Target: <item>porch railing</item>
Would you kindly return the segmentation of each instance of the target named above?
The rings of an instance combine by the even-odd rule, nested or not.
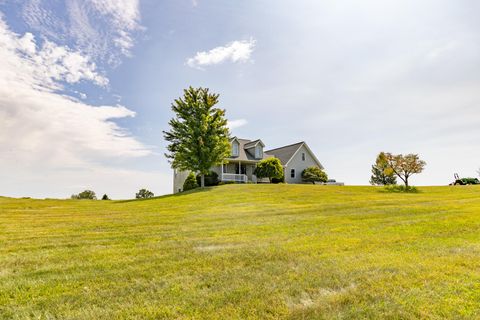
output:
[[[237,174],[223,173],[222,177],[222,181],[230,181],[246,183],[248,180],[248,179],[247,175],[243,174]]]

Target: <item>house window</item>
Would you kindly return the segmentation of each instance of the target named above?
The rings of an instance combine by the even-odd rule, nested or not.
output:
[[[232,155],[234,156],[238,156],[239,154],[239,147],[238,143],[234,142],[232,145]]]
[[[255,149],[255,158],[257,158],[258,159],[263,157],[263,153],[262,148],[261,146],[257,146]]]
[[[291,178],[295,178],[295,169],[291,169]]]
[[[305,161],[305,153],[302,153],[302,161]]]

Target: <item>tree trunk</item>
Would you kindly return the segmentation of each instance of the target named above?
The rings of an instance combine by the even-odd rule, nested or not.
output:
[[[404,179],[405,183],[405,186],[408,190],[409,185],[408,184],[408,177],[406,177],[405,181]]]
[[[201,174],[201,188],[204,188],[205,186],[205,175],[203,174]]]

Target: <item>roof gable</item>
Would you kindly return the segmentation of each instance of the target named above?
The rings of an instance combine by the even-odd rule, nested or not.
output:
[[[282,165],[286,165],[288,162],[294,155],[303,144],[305,142],[301,142],[270,150],[265,151],[266,153],[274,155],[275,157],[279,159],[282,164]]]
[[[315,155],[304,141],[278,148],[266,151],[269,154],[273,155],[279,159],[282,165],[286,166],[297,153],[301,148],[303,146],[305,146],[305,149],[309,152],[311,156],[320,168],[323,169],[323,167]]]
[[[252,141],[245,144],[244,147],[245,149],[249,149],[255,147],[259,144],[263,147],[265,147],[264,143],[259,139]]]
[[[263,152],[263,154],[262,158],[256,158],[254,152],[251,152],[251,149],[260,144],[263,148],[264,146],[263,142],[259,139],[255,140],[242,139],[240,138],[234,137],[229,141],[232,143],[235,141],[239,143],[239,155],[237,156],[231,156],[228,158],[232,160],[249,161],[253,161],[257,162],[260,160],[271,157],[271,155],[269,155],[265,152]]]

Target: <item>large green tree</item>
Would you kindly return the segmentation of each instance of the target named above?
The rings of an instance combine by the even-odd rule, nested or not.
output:
[[[404,183],[406,188],[410,187],[409,186],[408,180],[411,175],[421,173],[424,169],[426,165],[425,161],[421,160],[417,154],[413,154],[401,155],[403,154],[396,155],[389,153],[385,153],[385,158],[387,162],[388,166],[385,170],[385,173],[388,174],[392,172],[401,179]]]
[[[389,165],[384,152],[381,152],[377,157],[374,165],[372,165],[372,175],[370,180],[370,184],[375,185],[393,185],[397,184],[396,178],[394,173],[392,170],[388,170]]]
[[[170,131],[164,131],[164,137],[170,144],[167,146],[168,152],[166,156],[174,169],[194,171],[200,174],[201,178],[201,187],[205,186],[205,177],[213,166],[221,164],[224,159],[230,155],[229,131],[227,125],[227,121],[225,117],[225,110],[214,107],[218,102],[219,95],[210,93],[208,88],[196,88],[190,87],[184,91],[184,96],[177,99],[172,103],[172,109],[176,116],[169,121]]]
[[[259,161],[255,169],[254,174],[259,178],[268,178],[271,184],[272,178],[281,179],[283,178],[283,168],[281,164],[279,159],[272,157],[273,158],[269,158]]]

